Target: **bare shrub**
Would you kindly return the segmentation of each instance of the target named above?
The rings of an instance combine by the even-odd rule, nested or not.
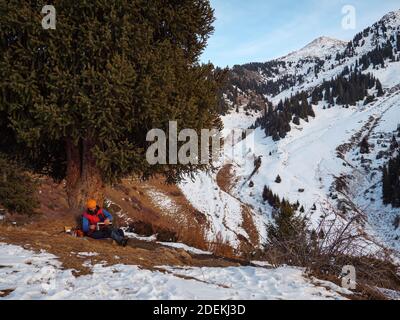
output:
[[[205,238],[205,232],[204,227],[199,226],[201,225],[197,225],[195,226],[187,226],[183,228],[180,229],[178,233],[178,238],[183,242],[190,246],[203,250],[208,250],[208,246],[207,242]]]
[[[324,216],[319,223],[317,228],[313,229],[307,217],[303,219],[304,227],[297,222],[289,221],[292,232],[288,237],[270,237],[266,250],[266,257],[270,263],[276,266],[284,264],[305,267],[307,273],[320,279],[325,279],[341,285],[342,268],[347,265],[355,266],[356,271],[357,293],[360,297],[370,299],[379,299],[385,297],[376,288],[383,288],[400,290],[400,278],[398,274],[398,268],[391,262],[390,253],[365,235],[359,228],[359,222],[363,220],[363,214],[359,209],[350,220],[344,220],[334,208],[324,209]]]
[[[216,256],[220,256],[230,258],[236,258],[236,256],[233,249],[226,238],[225,240],[220,232],[219,232],[216,237],[215,241],[209,243],[208,250],[215,254]]]

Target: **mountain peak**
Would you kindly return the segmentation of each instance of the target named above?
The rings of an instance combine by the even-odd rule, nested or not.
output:
[[[347,42],[337,39],[332,38],[325,36],[321,36],[314,40],[303,48],[302,50],[316,47],[335,46],[347,45]]]
[[[319,58],[323,58],[328,55],[343,49],[347,46],[347,42],[340,40],[324,36],[321,36],[311,42],[301,49],[290,54],[283,58],[297,59],[300,58],[314,57]]]
[[[400,9],[398,10],[392,11],[385,15],[381,20],[381,21],[386,22],[395,22],[400,23]]]

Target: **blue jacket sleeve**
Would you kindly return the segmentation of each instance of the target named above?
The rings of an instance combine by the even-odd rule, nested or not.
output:
[[[82,228],[83,232],[88,233],[89,231],[89,222],[87,218],[83,217],[82,220]]]
[[[113,221],[113,217],[112,216],[107,210],[103,209],[103,213],[106,217],[108,219],[111,221]]]

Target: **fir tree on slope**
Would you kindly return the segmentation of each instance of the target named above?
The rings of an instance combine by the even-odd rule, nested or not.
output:
[[[359,101],[372,102],[371,98],[364,99],[368,96],[368,90],[376,88],[378,97],[384,94],[382,86],[379,80],[375,78],[370,74],[363,74],[357,71],[344,70],[341,75],[329,81],[324,81],[321,85],[314,88],[310,95],[306,92],[299,92],[289,98],[280,101],[275,108],[271,107],[259,118],[255,121],[255,127],[260,127],[265,130],[266,135],[272,137],[275,142],[286,137],[287,133],[291,131],[290,122],[296,125],[300,125],[300,118],[308,123],[309,117],[314,118],[315,114],[312,105],[324,100],[328,103],[328,108],[337,104],[345,106],[354,105]]]
[[[40,204],[36,196],[38,183],[16,163],[0,154],[0,204],[11,213],[28,214],[28,215],[33,214]]]
[[[281,200],[278,195],[274,194],[271,189],[266,186],[264,186],[263,194],[262,195],[264,202],[267,202],[272,208],[277,209],[279,208],[281,204]]]
[[[384,93],[381,82],[378,80],[376,80],[376,88],[378,91],[377,95],[379,96],[377,97],[380,97],[384,95]]]
[[[278,211],[275,216],[275,224],[271,224],[268,228],[268,232],[269,238],[275,239],[277,241],[284,242],[297,237],[299,233],[305,232],[305,224],[302,218],[297,216],[296,212],[291,204],[287,201],[283,201]]]
[[[386,205],[391,205],[396,208],[400,208],[400,154],[398,156],[390,160],[387,166],[384,166],[383,170],[382,179],[382,183],[383,203]]]
[[[150,166],[145,160],[145,152],[149,144],[146,140],[146,134],[151,128],[168,129],[168,121],[174,120],[178,121],[178,130],[185,128],[220,128],[216,112],[218,105],[217,95],[220,74],[215,72],[212,65],[199,65],[199,58],[213,29],[213,13],[208,0],[160,1],[129,0],[107,1],[57,1],[57,30],[43,30],[40,22],[42,18],[39,8],[31,0],[0,2],[0,39],[0,151],[23,160],[36,172],[47,174],[58,180],[66,178],[70,207],[80,207],[88,196],[102,201],[104,186],[132,174],[148,177],[159,174],[172,181],[205,166]]]
[[[304,259],[309,260],[309,255],[308,248],[309,236],[307,230],[306,220],[297,214],[294,206],[284,200],[274,214],[274,223],[270,223],[267,227],[269,243],[269,249],[275,251],[275,256],[281,257],[285,263],[288,263],[296,265],[301,265],[304,263]]]
[[[368,140],[368,138],[366,137],[364,137],[361,142],[360,145],[360,153],[363,154],[369,154],[370,152],[370,146]]]
[[[312,95],[312,102],[316,104],[323,99],[331,105],[339,104],[340,105],[356,105],[356,102],[363,100],[368,96],[368,89],[372,89],[375,87],[378,91],[378,96],[383,95],[383,89],[379,80],[375,78],[370,74],[365,75],[358,72],[353,72],[347,75],[347,72],[343,72],[340,76],[329,81],[325,81],[322,85],[314,89]],[[325,96],[323,96],[323,92],[325,92]]]

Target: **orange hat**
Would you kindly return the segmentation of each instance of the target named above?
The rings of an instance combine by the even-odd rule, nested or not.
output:
[[[86,205],[88,209],[93,209],[97,207],[97,203],[96,200],[92,199],[90,199],[88,200]]]

